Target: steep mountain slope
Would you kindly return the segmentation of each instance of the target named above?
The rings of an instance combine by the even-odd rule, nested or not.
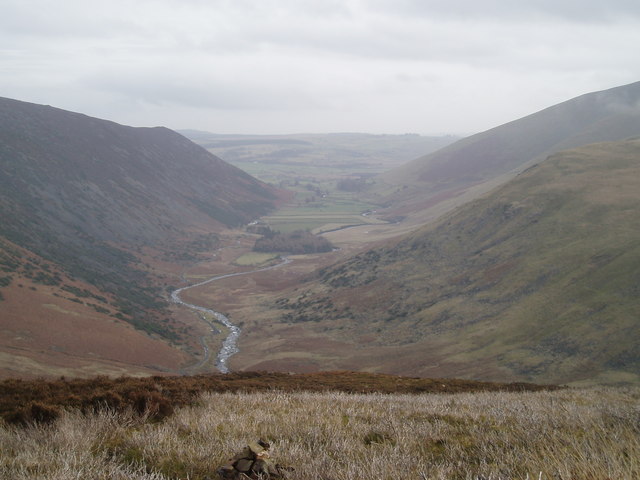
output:
[[[133,128],[53,108],[0,98],[0,157],[2,161],[2,186],[3,202],[9,202],[15,217],[34,218],[56,230],[79,230],[100,240],[141,244],[154,244],[165,237],[202,224],[231,226],[245,223],[266,212],[276,199],[273,189],[217,158],[178,134],[165,128]]]
[[[640,140],[596,144],[555,154],[483,198],[466,205],[395,244],[365,252],[341,264],[320,271],[317,279],[276,302],[281,315],[289,322],[317,333],[332,331],[336,338],[353,342],[352,355],[337,366],[346,367],[357,360],[359,366],[404,374],[453,375],[490,379],[533,380],[541,382],[618,381],[640,382],[640,204]]]
[[[55,294],[82,303],[91,299],[94,315],[118,318],[163,338],[176,339],[176,333],[167,319],[166,304],[136,254],[143,246],[167,253],[179,252],[191,243],[215,245],[217,232],[227,227],[246,223],[272,209],[282,193],[224,162],[180,135],[165,128],[134,128],[50,107],[0,98],[0,265],[4,297],[13,295],[17,283],[40,285],[45,289],[64,289]],[[20,312],[13,308],[15,322]],[[7,320],[8,306],[2,315]]]
[[[544,158],[554,152],[596,142],[621,140],[640,134],[640,81],[632,84],[580,96],[533,114],[461,140],[436,152],[422,157],[382,175],[377,186],[382,201],[391,206],[391,212],[406,215],[419,214],[424,210],[461,195],[471,187],[476,186]]]

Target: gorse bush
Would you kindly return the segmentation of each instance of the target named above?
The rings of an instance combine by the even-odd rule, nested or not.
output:
[[[615,389],[563,390],[536,392],[491,392],[448,394],[351,394],[335,392],[302,392],[210,393],[199,396],[197,404],[181,408],[161,422],[151,422],[129,410],[118,414],[109,408],[86,416],[77,411],[65,411],[48,427],[33,425],[26,428],[0,427],[0,477],[15,479],[138,479],[142,480],[218,478],[215,471],[249,442],[262,437],[272,445],[272,459],[293,469],[287,477],[298,480],[422,479],[485,480],[527,479],[556,480],[634,480],[640,477],[640,390]]]

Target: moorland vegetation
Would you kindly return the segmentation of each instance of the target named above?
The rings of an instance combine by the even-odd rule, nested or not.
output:
[[[155,418],[162,418],[171,414],[175,408],[187,405],[195,401],[199,395],[208,392],[256,392],[276,389],[283,392],[306,391],[338,391],[350,393],[423,393],[427,392],[454,393],[480,391],[530,391],[553,390],[558,387],[521,383],[496,383],[467,380],[416,378],[358,372],[337,372],[298,374],[255,372],[185,376],[125,377],[113,378],[103,376],[85,379],[67,379],[63,377],[56,380],[38,380],[7,379],[0,382],[0,417],[10,423],[24,424],[33,421],[45,423],[58,417],[65,408],[76,408],[85,412],[105,407],[121,411],[132,408],[139,413],[145,413]]]
[[[45,425],[33,421],[19,427],[0,422],[0,477],[20,480],[30,478],[65,480],[80,478],[138,479],[142,480],[183,479],[203,480],[217,478],[216,471],[249,442],[262,438],[272,445],[272,458],[290,472],[286,478],[353,480],[377,478],[451,480],[496,480],[519,479],[559,480],[633,480],[640,476],[640,430],[637,389],[612,388],[523,391],[487,391],[459,393],[373,393],[348,393],[336,391],[281,391],[277,383],[267,390],[200,393],[188,404],[161,418],[149,409],[114,409],[106,402],[94,410],[66,409]]]

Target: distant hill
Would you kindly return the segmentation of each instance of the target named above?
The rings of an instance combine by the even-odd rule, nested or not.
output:
[[[464,206],[394,244],[366,251],[343,263],[321,270],[316,278],[276,302],[281,316],[291,323],[353,342],[352,356],[331,365],[349,369],[350,362],[361,368],[406,374],[460,376],[472,378],[553,382],[640,382],[640,358],[640,141],[636,140],[595,144],[560,152],[530,168],[490,194]]]
[[[459,139],[452,135],[438,136],[425,136],[414,134],[395,135],[383,134],[349,133],[270,135],[227,135],[191,130],[179,131],[187,137],[230,163],[242,165],[247,162],[274,165],[289,165],[295,168],[303,166],[321,168],[328,172],[338,172],[342,174],[369,174],[383,172],[414,159],[420,155],[438,150]]]
[[[505,175],[500,181],[506,180],[509,173],[515,173],[530,164],[543,159],[554,152],[595,142],[622,140],[640,134],[640,81],[632,84],[580,96],[525,117],[458,141],[440,150],[418,158],[381,176],[375,189],[380,201],[387,205],[391,213],[405,215],[426,215],[429,208],[437,211],[437,206],[458,197],[466,199],[463,194],[471,187],[482,190],[479,186]],[[489,183],[484,190],[492,189],[495,184]]]
[[[38,284],[68,288],[66,295],[78,301],[91,297],[99,313],[117,317],[155,334],[168,338],[176,335],[167,325],[160,322],[166,305],[159,292],[152,287],[149,276],[135,254],[143,247],[178,255],[190,242],[215,247],[217,232],[224,228],[243,224],[270,211],[279,200],[282,193],[221,160],[177,133],[165,128],[134,128],[46,106],[0,98],[0,256],[4,297],[23,278]],[[78,298],[73,292],[86,292]]]

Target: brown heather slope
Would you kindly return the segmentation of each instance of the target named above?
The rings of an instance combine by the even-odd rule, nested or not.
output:
[[[136,329],[128,323],[97,312],[89,302],[81,303],[59,295],[54,287],[35,284],[26,279],[3,291],[5,298],[2,304],[2,327],[0,331],[0,378],[19,377],[23,378],[54,377],[65,375],[87,377],[100,374],[114,376],[125,375],[156,375],[162,372],[174,372],[182,365],[192,360],[187,354],[158,339]]]
[[[0,346],[0,371],[29,375],[71,373],[89,375],[99,373],[145,373],[179,369],[190,357],[174,347],[181,342],[184,349],[190,341],[187,326],[175,321],[157,275],[150,264],[149,255],[174,264],[193,259],[196,252],[218,248],[221,232],[265,214],[282,201],[285,194],[249,176],[167,128],[134,128],[50,107],[0,98]]]
[[[457,210],[396,243],[357,254],[349,260],[320,270],[315,278],[288,290],[275,301],[265,298],[254,308],[255,322],[249,323],[240,344],[242,351],[231,363],[241,368],[316,370],[326,368],[352,368],[403,374],[560,383],[636,383],[640,381],[640,291],[640,140],[590,145],[557,153],[488,195]]]
[[[597,142],[622,140],[640,134],[640,82],[580,96],[519,119],[458,141],[433,153],[421,157],[381,175],[375,188],[379,201],[389,207],[386,211],[388,215],[416,216],[420,219],[434,218],[443,212],[488,191],[508,179],[533,162],[542,160],[557,151]]]
[[[111,375],[145,375],[174,372],[186,363],[193,361],[188,353],[195,347],[188,341],[182,341],[179,350],[165,341],[158,335],[150,335],[121,318],[112,296],[102,292],[96,287],[69,276],[61,268],[22,248],[0,239],[0,281],[2,285],[0,307],[0,378],[15,377],[30,378],[66,375],[87,377],[100,374]],[[162,328],[169,334],[187,333],[181,319],[167,317],[162,323]]]
[[[123,377],[115,378],[99,377],[84,379],[35,380],[31,381],[8,379],[0,381],[0,417],[13,422],[21,422],[33,420],[52,420],[64,407],[88,409],[106,407],[123,410],[131,406],[143,413],[146,408],[151,408],[151,414],[162,416],[170,414],[175,407],[194,403],[203,392],[253,392],[268,391],[297,392],[301,391],[316,392],[335,391],[353,393],[426,393],[505,392],[516,392],[550,390],[558,387],[519,383],[508,384],[449,379],[414,378],[356,372],[337,371],[311,374],[297,374],[258,372],[243,372],[213,375],[149,377],[143,378]]]

